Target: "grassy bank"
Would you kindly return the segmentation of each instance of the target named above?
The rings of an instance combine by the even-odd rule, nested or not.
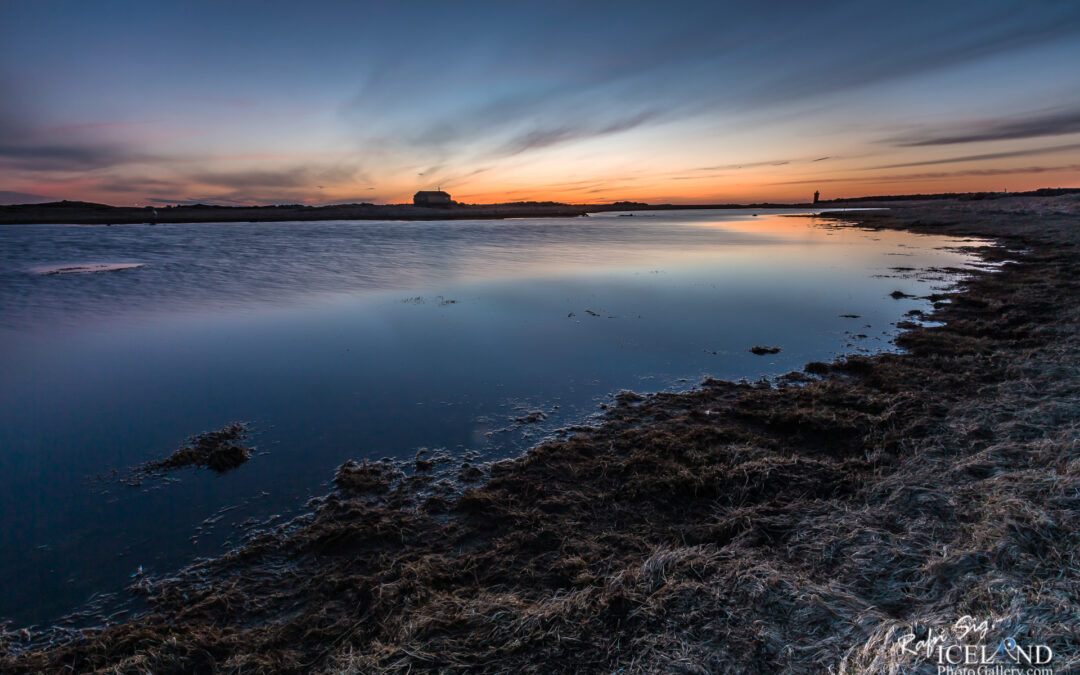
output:
[[[461,471],[473,487],[460,493],[428,476],[424,462],[408,477],[389,465],[345,465],[336,476],[337,491],[318,503],[310,518],[166,580],[143,584],[151,610],[135,620],[25,649],[26,635],[6,634],[0,669],[6,672],[554,672],[937,672],[929,664],[895,649],[900,635],[948,626],[965,614],[997,621],[990,634],[1052,646],[1058,672],[1080,667],[1080,229],[1076,197],[909,204],[888,213],[845,214],[865,226],[991,237],[1004,245],[984,252],[991,261],[1015,260],[969,280],[931,316],[945,326],[909,330],[897,340],[908,352],[813,366],[820,378],[752,384],[709,381],[693,392],[624,399],[600,427],[536,448],[520,459]]]

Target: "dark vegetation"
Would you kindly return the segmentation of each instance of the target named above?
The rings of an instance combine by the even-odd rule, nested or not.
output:
[[[767,355],[776,354],[780,352],[782,348],[773,346],[754,345],[748,350],[755,355]]]
[[[148,464],[149,469],[159,471],[194,466],[204,467],[222,473],[238,467],[250,458],[251,449],[237,443],[246,437],[247,427],[244,423],[234,422],[217,430],[203,433],[193,437],[183,446],[174,451],[168,458]]]
[[[217,430],[202,433],[190,438],[167,458],[148,462],[133,469],[129,480],[164,474],[173,470],[190,467],[202,467],[221,473],[237,468],[251,458],[251,448],[241,444],[247,435],[248,425],[241,422],[233,422]]]
[[[1080,270],[1076,199],[1008,210],[988,202],[947,204],[857,215],[863,226],[994,237],[1004,246],[985,250],[987,260],[1009,261],[997,273],[977,273],[929,317],[946,325],[911,329],[898,339],[907,352],[808,364],[805,374],[750,384],[710,380],[684,394],[661,394],[611,407],[603,425],[484,468],[486,479],[471,488],[439,491],[425,472],[406,475],[387,463],[343,465],[335,476],[336,490],[289,528],[254,536],[237,551],[143,585],[149,610],[131,621],[73,634],[7,634],[0,671],[85,673],[306,672],[889,673],[934,672],[933,667],[896,651],[896,638],[909,631],[950,625],[964,614],[995,619],[1002,635],[1052,646],[1057,673],[1080,666]]]

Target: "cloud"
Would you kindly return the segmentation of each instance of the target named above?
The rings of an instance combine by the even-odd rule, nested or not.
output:
[[[438,35],[404,36],[363,62],[356,94],[341,110],[358,150],[372,149],[403,157],[416,187],[447,185],[446,166],[461,170],[513,157],[527,163],[533,154],[627,131],[626,145],[632,152],[635,133],[663,123],[705,121],[708,133],[732,137],[780,125],[809,126],[827,117],[835,95],[863,90],[1062,41],[1080,35],[1080,5],[1065,3],[1036,7],[987,3],[942,4],[926,0],[897,3],[867,3],[855,0],[819,5],[779,0],[767,10],[704,2],[670,11],[632,3],[545,3],[526,10],[482,11],[467,5],[439,16],[448,23]],[[855,148],[808,147],[800,162],[848,160]],[[782,164],[755,161],[697,169],[706,172]],[[557,29],[560,39],[553,42],[545,24]],[[690,180],[688,170],[679,172],[679,180]]]
[[[1080,171],[1080,164],[1054,166],[1034,166],[1019,168],[979,169],[951,172],[934,172],[838,178],[828,178],[808,179],[770,183],[767,185],[794,185],[826,183],[882,183],[915,181],[977,176],[995,176],[1021,174],[1035,174],[1055,172]]]
[[[356,180],[367,180],[357,168],[343,166],[327,167],[314,167],[302,166],[281,169],[267,170],[201,171],[188,174],[187,177],[191,182],[210,186],[240,190],[255,188],[305,188],[313,190],[320,185],[344,183]]]
[[[186,205],[205,204],[214,200],[209,200],[187,199],[165,196],[147,196],[144,200],[152,204],[165,205],[171,204],[178,205]]]
[[[539,126],[528,131],[517,134],[493,153],[497,156],[510,156],[533,150],[545,148],[573,141],[615,134],[638,127],[658,117],[657,111],[646,111],[614,121],[600,124],[578,120],[550,126]]]
[[[751,98],[757,103],[782,103],[800,99],[844,92],[956,67],[1003,54],[1046,45],[1063,39],[1075,39],[1080,30],[1080,4],[1066,2],[1052,3],[1034,2],[1027,5],[997,5],[987,2],[974,6],[961,3],[947,4],[911,0],[901,3],[877,3],[855,2],[822,9],[811,5],[820,17],[814,21],[819,28],[844,37],[829,49],[802,50],[797,63],[782,70],[779,78],[766,78]],[[780,46],[777,53],[791,58],[790,47]],[[807,33],[791,42],[801,47]]]
[[[0,142],[0,166],[17,170],[37,172],[62,171],[70,172],[91,170],[111,167],[136,161],[139,157],[121,146],[100,144],[45,144]]]
[[[975,130],[939,135],[929,135],[892,139],[893,144],[904,147],[917,147],[1032,138],[1080,133],[1080,109],[1072,109],[1018,119],[1001,120],[982,124]]]
[[[40,129],[31,122],[31,115],[22,110],[18,116],[13,110],[6,110],[0,117],[0,168],[19,171],[36,172],[79,172],[111,167],[135,161],[143,157],[129,146],[118,143],[109,143],[80,136],[85,133],[94,133],[94,125],[80,125],[70,134],[59,133],[54,130]],[[4,93],[0,87],[0,99]]]
[[[4,100],[4,106],[0,113],[0,169],[19,172],[85,172],[132,162],[144,157],[128,145],[113,143],[94,137],[102,124],[83,124],[66,127],[41,126],[37,121],[37,114],[27,108],[25,92],[14,90],[0,77],[0,100]]]
[[[457,173],[445,174],[438,178],[435,182],[437,186],[452,188],[473,177],[490,171],[492,167],[479,167],[475,169],[464,173]]]
[[[710,166],[693,169],[694,171],[705,172],[717,171],[734,170],[767,166],[780,166],[789,164],[793,161],[798,160],[777,160],[773,161],[767,161],[747,163]]]
[[[42,203],[56,201],[55,198],[29,193],[14,191],[0,190],[0,205],[27,204]]]
[[[95,189],[107,192],[121,193],[140,192],[164,188],[169,189],[181,189],[182,185],[175,181],[138,177],[140,178],[123,179],[119,178],[99,181],[94,184]]]
[[[1080,143],[1065,145],[1021,150],[963,156],[932,160],[901,163],[867,168],[867,170],[877,170],[958,163],[973,161],[990,160],[1021,157],[1080,150]]]

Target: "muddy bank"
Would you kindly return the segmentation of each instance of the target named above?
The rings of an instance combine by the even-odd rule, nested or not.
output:
[[[693,392],[622,398],[600,427],[536,448],[522,458],[468,471],[477,487],[450,489],[419,466],[411,475],[381,464],[348,464],[337,472],[336,490],[293,526],[255,536],[244,547],[166,578],[141,580],[149,612],[131,621],[42,643],[31,633],[6,632],[0,666],[4,672],[509,672],[912,672],[937,666],[895,648],[902,635],[947,627],[966,614],[996,621],[990,636],[1050,646],[1058,673],[1080,665],[1080,273],[1077,199],[1061,198],[908,204],[889,213],[857,214],[865,226],[996,238],[1003,246],[984,253],[999,271],[976,274],[925,318],[945,325],[911,328],[898,339],[908,353],[851,358],[768,384],[709,381]]]

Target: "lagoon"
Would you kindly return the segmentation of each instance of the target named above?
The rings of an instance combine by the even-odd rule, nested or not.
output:
[[[0,586],[0,616],[19,624],[51,622],[97,593],[120,591],[140,569],[161,574],[234,544],[247,520],[280,522],[303,510],[306,499],[326,492],[335,467],[348,459],[409,458],[421,447],[494,459],[514,455],[565,427],[586,422],[621,389],[648,392],[688,389],[707,376],[728,379],[772,377],[845,353],[891,350],[897,322],[931,306],[924,296],[947,288],[975,260],[964,247],[980,242],[902,232],[842,228],[795,210],[745,211],[700,210],[493,221],[234,223],[104,226],[42,225],[0,227],[0,523],[0,575],[15,582]],[[130,487],[108,479],[107,473],[166,456],[186,437],[237,420],[250,421],[256,457],[222,476],[195,469],[177,473],[178,480]],[[781,347],[777,354],[752,355],[754,344]]]

